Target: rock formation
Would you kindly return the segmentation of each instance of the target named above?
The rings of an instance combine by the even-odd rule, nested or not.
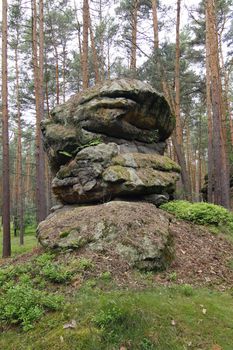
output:
[[[144,266],[143,261],[148,261],[148,267],[164,266],[163,258],[173,254],[167,254],[170,242],[168,226],[168,222],[161,213],[156,216],[156,208],[151,204],[145,204],[151,207],[149,211],[155,220],[162,221],[155,223],[155,230],[150,230],[151,218],[146,220],[142,201],[151,202],[158,205],[172,197],[179,174],[179,166],[170,159],[163,155],[166,145],[165,141],[170,135],[174,127],[174,120],[167,102],[163,96],[158,93],[149,85],[138,80],[120,79],[119,80],[107,81],[102,85],[98,85],[81,94],[77,94],[64,104],[56,107],[52,112],[50,118],[41,123],[45,146],[54,178],[52,184],[53,190],[56,196],[65,207],[57,211],[38,227],[40,242],[44,245],[52,247],[60,247],[103,246],[107,242],[116,241],[120,253],[119,245],[124,236],[127,242],[139,239],[137,246],[143,245],[142,240],[149,250],[146,254],[141,247],[138,251],[131,246],[135,259],[131,259],[135,266]],[[125,212],[128,216],[128,221],[121,226],[109,222],[108,217],[109,208],[114,209],[117,220],[122,221]],[[134,221],[133,215],[135,210],[139,219],[141,210],[141,222],[139,226]],[[130,223],[142,228],[133,235],[134,229],[129,229]],[[116,199],[115,205],[112,201],[107,205],[101,204]],[[85,204],[96,204],[89,206],[82,206]],[[126,202],[126,200],[134,200],[134,202]],[[165,226],[160,231],[161,224]],[[66,224],[63,228],[63,219]]]

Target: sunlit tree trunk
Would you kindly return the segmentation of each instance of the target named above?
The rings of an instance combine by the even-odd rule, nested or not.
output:
[[[206,30],[208,37],[209,66],[210,72],[211,94],[211,101],[213,125],[213,151],[214,173],[214,199],[215,203],[230,209],[230,198],[229,194],[230,190],[229,185],[229,171],[227,159],[226,141],[226,137],[223,124],[225,120],[223,116],[223,111],[222,90],[219,63],[219,59],[218,40],[216,26],[215,5],[213,0],[206,0]]]

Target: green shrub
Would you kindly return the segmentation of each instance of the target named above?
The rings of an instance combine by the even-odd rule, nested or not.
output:
[[[109,328],[113,325],[120,324],[124,321],[125,317],[125,314],[123,310],[119,308],[119,306],[113,301],[109,302],[105,305],[103,305],[103,308],[98,312],[96,316],[94,316],[92,320],[96,326],[97,326],[103,329]]]
[[[54,254],[50,253],[45,253],[43,254],[38,256],[35,260],[36,264],[39,266],[45,266],[46,264],[51,262],[54,258],[55,257]]]
[[[39,319],[43,314],[47,310],[56,310],[60,309],[63,298],[59,296],[53,294],[49,294],[38,290],[34,288],[30,282],[30,275],[23,275],[18,284],[14,284],[14,282],[9,282],[5,284],[0,297],[0,320],[5,323],[15,324],[19,324],[24,328],[22,329],[26,331],[33,328],[33,322]]]
[[[53,263],[47,263],[42,269],[42,274],[45,278],[51,282],[58,283],[65,283],[69,282],[72,278],[73,274],[72,272],[66,269],[62,266],[57,265]]]
[[[180,290],[181,294],[182,294],[187,297],[193,296],[195,294],[194,290],[192,286],[188,284],[183,284],[185,285],[180,286]]]
[[[202,225],[213,225],[218,226],[224,224],[233,225],[233,215],[226,209],[220,206],[208,203],[201,202],[199,203],[191,203],[187,201],[180,200],[178,201],[172,201],[164,204],[159,207],[173,214],[178,218],[196,223]]]
[[[8,265],[7,267],[0,269],[0,287],[4,285],[7,281],[11,281],[17,277],[21,275],[29,272],[31,268],[30,264],[26,264],[22,265],[15,265],[17,266],[12,265]]]

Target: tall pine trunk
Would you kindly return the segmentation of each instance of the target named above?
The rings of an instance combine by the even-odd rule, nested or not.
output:
[[[23,188],[23,179],[22,174],[23,170],[22,165],[22,137],[21,114],[21,110],[19,92],[19,79],[18,56],[18,46],[19,36],[17,31],[17,44],[15,50],[15,60],[16,82],[16,92],[17,114],[17,137],[17,159],[16,178],[18,190],[17,191],[17,196],[16,207],[17,219],[19,219],[20,239],[20,245],[24,245],[24,211]]]
[[[170,106],[173,113],[176,117],[176,126],[175,133],[172,137],[172,142],[174,147],[178,162],[181,168],[181,177],[185,195],[186,199],[191,199],[191,184],[186,164],[185,156],[183,148],[183,142],[181,122],[180,113],[180,80],[179,76],[180,72],[180,45],[179,41],[180,19],[180,6],[181,0],[177,0],[177,13],[176,36],[176,51],[175,74],[175,101],[173,96],[171,87],[167,81],[166,76],[163,65],[161,64],[159,50],[159,44],[157,6],[157,0],[152,0],[152,12],[154,35],[154,49],[157,56],[157,62],[158,70],[161,75],[161,83],[163,92]]]
[[[137,44],[137,33],[138,15],[138,0],[133,0],[133,6],[131,16],[131,48],[130,65],[130,69],[135,75],[136,69],[136,62]]]
[[[230,208],[230,197],[229,170],[227,156],[226,142],[225,125],[224,126],[225,119],[223,106],[221,81],[219,63],[219,55],[217,31],[216,25],[215,4],[213,0],[206,0],[206,30],[208,37],[207,46],[208,44],[209,60],[210,77],[211,91],[211,98],[213,134],[213,152],[214,174],[214,202],[227,208]]]
[[[87,89],[89,85],[88,68],[88,35],[89,15],[89,7],[88,0],[83,0],[83,43],[82,48],[83,46],[82,59],[82,68],[83,86],[83,90]]]
[[[40,126],[42,120],[44,115],[44,106],[43,83],[43,51],[44,47],[43,38],[43,2],[44,1],[40,0],[39,5],[39,36],[37,31],[37,5],[36,0],[33,0],[32,8],[33,12],[33,33],[33,58],[34,78],[35,90],[36,112],[36,150],[35,154],[36,158],[36,203],[37,223],[45,219],[47,211],[46,207],[45,184],[45,160],[42,142],[42,136]],[[38,55],[38,49],[37,38],[39,37],[39,58]]]
[[[2,131],[3,153],[3,169],[2,176],[3,198],[3,211],[2,209],[3,217],[3,257],[9,257],[11,254],[11,247],[10,224],[10,185],[9,158],[9,142],[8,119],[8,78],[7,45],[7,36],[8,32],[7,27],[7,0],[2,0]]]

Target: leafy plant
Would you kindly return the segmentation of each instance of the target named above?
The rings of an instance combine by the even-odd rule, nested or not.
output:
[[[202,225],[213,225],[218,226],[224,224],[233,225],[233,215],[226,209],[220,206],[208,203],[200,202],[202,203],[191,203],[187,201],[180,200],[178,201],[172,201],[161,205],[160,208],[169,212],[173,214],[178,218],[196,223]]]
[[[78,146],[74,152],[74,154],[78,153],[80,151],[85,148],[98,145],[99,144],[103,142],[101,138],[99,137],[97,138],[96,138],[92,140],[91,140],[85,144]]]
[[[120,324],[125,318],[125,314],[123,310],[119,308],[119,306],[113,301],[112,301],[103,306],[103,308],[91,319],[95,323],[94,324],[103,329],[110,328],[111,325],[116,324]]]
[[[93,262],[89,259],[84,258],[80,258],[77,263],[78,269],[82,271],[90,269],[94,266]]]
[[[73,273],[62,266],[57,265],[55,264],[49,263],[45,265],[42,270],[42,274],[45,278],[51,282],[58,283],[65,283],[70,281],[73,275]]]
[[[72,156],[73,155],[68,152],[64,151],[59,151],[58,153],[62,155],[64,155],[71,158]]]
[[[24,328],[22,329],[26,331],[33,328],[33,323],[41,317],[46,310],[56,310],[60,309],[63,298],[60,296],[43,292],[38,290],[34,288],[30,282],[30,275],[24,275],[17,285],[13,282],[10,282],[5,285],[0,296],[0,320],[6,323],[15,324],[19,324]]]

